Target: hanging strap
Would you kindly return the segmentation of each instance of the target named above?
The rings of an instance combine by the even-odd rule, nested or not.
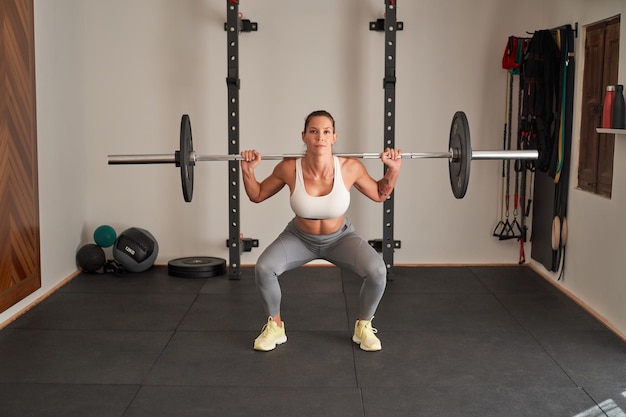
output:
[[[501,186],[501,190],[500,213],[500,219],[493,230],[492,235],[497,237],[501,236],[505,226],[504,219],[505,188],[506,166],[506,162],[504,159],[502,162]],[[504,124],[503,135],[503,150],[507,151],[506,150],[508,121],[509,95],[508,90],[509,78],[510,76],[507,70],[506,76],[505,99]]]

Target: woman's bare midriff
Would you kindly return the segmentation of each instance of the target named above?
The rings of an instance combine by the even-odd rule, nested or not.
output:
[[[344,220],[344,216],[336,218],[330,219],[324,219],[318,220],[306,219],[296,216],[296,223],[300,230],[306,233],[315,235],[319,235],[330,234],[336,232],[343,224]]]

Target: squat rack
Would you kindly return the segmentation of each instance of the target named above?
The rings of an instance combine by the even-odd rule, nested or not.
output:
[[[239,0],[226,0],[227,10],[227,21],[224,26],[227,36],[227,76],[226,81],[228,92],[228,119],[229,123],[228,140],[228,152],[232,155],[239,154],[239,92],[240,88],[238,40],[240,32],[258,31],[258,24],[242,18],[239,12]],[[387,147],[395,148],[395,134],[396,30],[403,30],[403,22],[397,22],[397,0],[385,0],[385,17],[369,24],[370,31],[385,31],[385,61],[383,85],[384,91],[384,120],[383,149]],[[257,239],[243,239],[240,226],[240,174],[239,161],[231,159],[228,163],[229,175],[229,237],[226,242],[229,249],[229,279],[240,279],[240,265],[241,253],[259,245]],[[383,239],[369,240],[369,244],[382,254],[387,270],[388,279],[392,278],[395,248],[401,248],[401,242],[394,240],[394,195],[393,191],[383,204]],[[385,165],[384,174],[388,170]]]

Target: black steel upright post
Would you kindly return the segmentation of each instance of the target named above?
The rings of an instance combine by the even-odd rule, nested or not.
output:
[[[232,156],[240,153],[239,145],[240,141],[239,128],[239,92],[240,88],[239,69],[239,58],[238,41],[240,32],[258,31],[258,24],[247,19],[242,19],[239,13],[239,0],[226,0],[227,10],[227,20],[223,27],[227,33],[227,76],[226,80],[228,91],[228,151]],[[242,251],[250,251],[251,247],[258,247],[258,239],[243,239],[240,227],[240,166],[238,160],[230,160],[228,164],[229,174],[229,238],[226,243],[229,248],[229,279],[240,279],[241,274],[240,267],[240,259]]]
[[[226,24],[227,38],[227,76],[226,80],[228,91],[228,154],[239,154],[239,90],[240,86],[238,42],[239,32],[239,13],[237,0],[226,0],[227,8],[227,20]],[[240,172],[239,161],[234,160],[228,162],[229,178],[229,237],[228,241],[229,253],[229,279],[240,279],[241,273],[240,268],[241,246],[240,211],[240,193],[239,180]]]
[[[395,148],[395,96],[396,74],[396,31],[397,27],[396,12],[397,0],[385,0],[386,8],[384,28],[385,32],[385,55],[384,90],[384,138],[383,149],[388,147]],[[393,275],[394,255],[395,244],[394,237],[394,193],[392,192],[383,204],[383,228],[382,251],[383,258],[387,269],[387,277],[389,278]],[[384,173],[388,172],[385,165]]]

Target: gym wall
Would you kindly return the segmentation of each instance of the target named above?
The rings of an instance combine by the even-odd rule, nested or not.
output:
[[[106,154],[169,153],[177,149],[180,115],[191,114],[196,151],[205,154],[227,153],[227,136],[225,2],[221,0],[110,0],[35,0],[35,11],[42,268],[42,290],[0,315],[1,323],[75,273],[74,254],[100,224],[110,224],[120,230],[133,226],[149,229],[159,241],[159,264],[178,256],[210,255],[227,258],[227,165],[221,162],[197,165],[194,202],[184,204],[176,168],[168,166],[107,166]],[[335,114],[339,136],[338,152],[373,152],[381,148],[383,125],[383,33],[369,31],[369,22],[381,17],[385,6],[381,0],[294,2],[241,0],[240,12],[260,25],[258,31],[240,36],[241,118],[241,146],[270,153],[301,152],[300,134],[306,113],[321,107]],[[626,11],[626,5],[621,0],[577,0],[529,1],[399,0],[397,18],[405,24],[397,40],[396,145],[406,151],[445,151],[450,121],[456,109],[467,112],[474,146],[477,150],[501,148],[506,73],[499,67],[506,37],[577,21],[582,26]],[[406,161],[396,191],[395,238],[403,243],[395,255],[396,264],[517,264],[519,244],[515,241],[501,242],[490,235],[499,217],[500,162],[486,161],[473,163],[469,190],[464,200],[455,200],[450,192],[445,160]],[[565,280],[560,284],[621,332],[626,334],[626,294],[620,262],[626,225],[618,220],[626,210],[623,164],[615,163],[613,199],[608,201],[572,189],[568,214],[570,229]],[[286,190],[260,206],[242,200],[242,230],[245,236],[260,239],[261,247],[243,255],[242,262],[251,265],[291,217]],[[382,207],[354,193],[350,217],[366,240],[382,236]],[[575,110],[572,160],[577,162],[579,111]],[[617,138],[615,161],[625,161],[626,141]],[[383,175],[380,161],[365,162],[374,178]],[[274,163],[266,161],[258,171],[259,178],[269,173]],[[626,59],[623,42],[619,77],[622,82]],[[582,83],[578,66],[577,89]]]

